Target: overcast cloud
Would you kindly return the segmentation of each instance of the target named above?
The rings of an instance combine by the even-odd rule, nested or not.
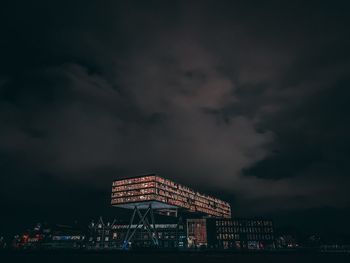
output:
[[[112,179],[154,172],[205,191],[230,198],[229,201],[251,213],[324,207],[346,208],[350,200],[347,194],[349,183],[349,73],[349,21],[348,10],[339,5],[310,4],[301,8],[301,2],[286,5],[261,3],[253,8],[247,5],[208,2],[198,3],[177,2],[171,5],[139,2],[94,4],[86,1],[68,7],[61,4],[23,4],[22,9],[11,5],[3,18],[5,37],[1,40],[0,103],[0,139],[1,195],[5,201],[12,199],[23,202],[68,202],[70,198],[60,198],[60,187],[69,184],[79,192],[79,188],[109,192]],[[57,195],[43,201],[39,195],[31,195],[32,189],[41,189],[43,193],[54,191]]]

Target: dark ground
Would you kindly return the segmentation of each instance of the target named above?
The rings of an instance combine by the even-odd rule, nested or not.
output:
[[[286,263],[309,262],[350,262],[350,254],[330,254],[290,253],[278,254],[276,253],[253,254],[201,253],[116,253],[54,253],[46,252],[44,253],[4,253],[0,254],[0,262],[58,262],[62,263],[75,262],[75,263],[82,262],[86,263],[93,262],[100,263],[115,262],[150,262],[155,263],[160,262],[164,263],[177,262],[185,263],[186,262],[199,262],[203,263],[210,262],[262,262],[267,262],[271,263],[276,262]]]

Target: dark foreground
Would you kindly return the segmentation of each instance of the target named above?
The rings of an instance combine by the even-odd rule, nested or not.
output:
[[[350,254],[332,254],[310,253],[274,253],[252,254],[239,254],[217,253],[152,253],[148,252],[138,253],[82,253],[46,252],[40,253],[0,253],[0,262],[48,262],[58,262],[63,263],[74,262],[76,263],[81,262],[88,263],[93,262],[100,263],[114,262],[112,263],[123,262],[136,262],[140,263],[149,262],[155,263],[159,262],[164,263],[179,262],[183,263],[190,262],[199,262],[203,263],[210,262],[246,262],[244,263],[257,262],[261,263],[266,262],[272,263],[275,262],[281,263],[314,262],[329,262],[333,263],[338,262],[350,262]]]

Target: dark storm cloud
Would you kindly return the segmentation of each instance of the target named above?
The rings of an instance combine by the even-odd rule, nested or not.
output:
[[[349,200],[346,196],[349,169],[347,165],[349,141],[349,108],[348,103],[349,65],[347,9],[341,5],[305,4],[298,2],[286,4],[259,4],[251,6],[226,2],[177,2],[170,5],[165,3],[107,2],[103,4],[83,3],[69,5],[44,3],[9,7],[5,20],[5,36],[2,41],[0,83],[0,164],[4,174],[1,178],[2,191],[7,199],[14,195],[16,186],[27,194],[33,189],[55,189],[70,184],[94,191],[109,190],[111,180],[116,177],[154,172],[206,191],[234,196],[234,202],[249,211],[268,211],[279,208],[295,209],[325,206],[345,207]]]

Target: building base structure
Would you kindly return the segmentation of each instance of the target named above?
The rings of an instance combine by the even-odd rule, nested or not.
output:
[[[130,241],[133,237],[138,229],[145,229],[147,233],[149,238],[152,242],[152,246],[158,247],[159,244],[158,239],[158,235],[156,230],[153,210],[151,204],[150,203],[143,215],[140,208],[139,210],[139,207],[135,205],[134,208],[127,230],[122,246],[123,249],[128,249],[130,245]],[[134,228],[132,229],[134,222],[136,216],[139,220]],[[148,219],[150,219],[151,223],[150,224]]]

